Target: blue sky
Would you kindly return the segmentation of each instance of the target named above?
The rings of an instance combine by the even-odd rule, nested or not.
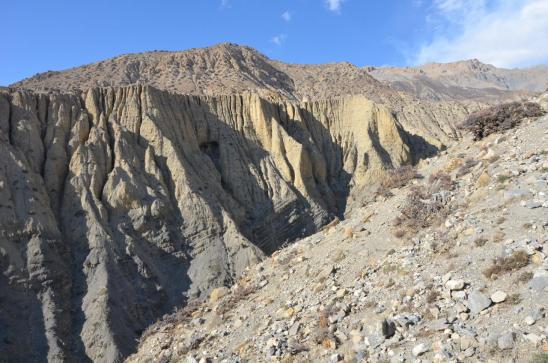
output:
[[[435,61],[442,62],[474,58],[503,67],[526,66],[548,62],[548,0],[158,0],[152,1],[130,0],[96,0],[92,1],[64,0],[22,0],[3,3],[3,35],[0,50],[0,85],[6,85],[39,72],[65,69],[126,53],[153,50],[181,50],[227,42],[250,45],[272,58],[294,63],[317,63],[348,61],[357,65],[386,65],[403,66]]]

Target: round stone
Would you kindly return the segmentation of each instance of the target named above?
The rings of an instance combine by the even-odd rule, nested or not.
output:
[[[451,280],[447,281],[446,286],[449,290],[461,290],[464,288],[465,284],[466,283],[462,280],[461,279],[457,280]]]
[[[491,295],[491,300],[495,303],[500,303],[506,300],[507,296],[507,295],[505,292],[501,291],[497,291]]]

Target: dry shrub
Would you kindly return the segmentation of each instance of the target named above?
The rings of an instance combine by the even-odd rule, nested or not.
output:
[[[391,197],[395,195],[390,191],[391,190],[381,186],[379,186],[376,192],[376,195],[384,197],[386,199]]]
[[[327,313],[325,311],[321,311],[319,315],[319,321],[318,323],[321,328],[326,328],[329,326],[329,322]]]
[[[497,180],[500,183],[505,183],[510,180],[511,180],[511,176],[510,175],[500,174],[502,175],[498,175]]]
[[[332,349],[336,348],[336,340],[333,334],[328,329],[329,324],[328,317],[328,312],[324,313],[320,311],[319,321],[319,325],[313,336],[314,341],[319,344],[328,349]]]
[[[328,338],[330,334],[328,330],[328,329],[320,327],[315,333],[314,336],[314,341],[318,344],[322,344],[323,341]]]
[[[385,175],[381,181],[380,185],[377,191],[377,194],[387,197],[392,196],[390,189],[396,188],[400,188],[404,186],[410,181],[414,179],[418,179],[422,177],[416,170],[414,166],[401,166],[401,167],[387,171]]]
[[[394,237],[399,238],[401,238],[405,236],[405,230],[401,229],[398,229],[393,232]]]
[[[460,167],[456,174],[457,178],[465,175],[469,173],[472,168],[476,166],[476,165],[480,162],[472,158],[467,158],[464,162]]]
[[[428,180],[430,184],[430,189],[432,193],[438,192],[441,190],[453,190],[454,186],[453,180],[450,175],[442,171],[438,171],[432,174],[431,174]]]
[[[246,299],[250,295],[256,292],[257,290],[256,286],[249,284],[242,284],[237,288],[233,294],[232,294],[226,299],[221,302],[217,308],[217,312],[220,314],[224,314],[234,309],[235,306],[242,300]]]
[[[492,279],[505,273],[521,269],[529,264],[529,258],[528,254],[524,251],[520,250],[515,252],[511,255],[506,257],[499,257],[494,260],[492,266],[485,270],[484,273],[485,276]]]
[[[519,283],[526,283],[532,279],[534,275],[532,272],[525,272],[523,273],[515,280]]]
[[[548,363],[548,352],[538,352],[540,353],[535,354],[530,363]]]
[[[174,327],[181,323],[189,323],[192,319],[193,314],[198,310],[201,304],[197,301],[194,301],[182,308],[177,308],[173,313],[169,314],[165,314],[162,318],[151,325],[145,330],[139,339],[139,344],[143,343],[148,337],[159,331],[163,330],[167,327]]]
[[[413,187],[408,195],[405,203],[401,211],[401,215],[399,218],[401,226],[410,231],[417,231],[424,228],[441,223],[447,216],[449,211],[447,206],[448,201],[444,193],[439,193],[431,194],[425,187]]]
[[[510,297],[507,298],[507,302],[512,305],[518,305],[522,300],[521,296],[519,293],[515,293],[508,296]]]
[[[331,335],[323,339],[323,340],[321,344],[324,348],[329,349],[336,349],[337,345],[336,346],[336,341],[335,337]]]
[[[477,247],[481,247],[485,245],[488,241],[489,240],[483,237],[478,237],[474,242],[474,243]]]
[[[489,108],[472,113],[462,125],[461,127],[472,132],[475,140],[479,140],[493,133],[511,129],[517,126],[524,118],[531,117],[538,117],[545,114],[539,104],[531,102],[519,102],[515,102],[503,103]]]
[[[498,231],[494,234],[493,239],[493,241],[497,243],[503,242],[505,235],[502,231]]]
[[[431,290],[426,297],[426,302],[429,304],[431,304],[435,302],[439,299],[440,295],[439,291],[435,290]]]

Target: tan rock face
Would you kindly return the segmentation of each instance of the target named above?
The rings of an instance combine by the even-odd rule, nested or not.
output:
[[[217,301],[223,297],[228,294],[229,290],[227,287],[221,286],[223,287],[220,287],[213,289],[210,295],[209,302],[212,304],[216,303]]]
[[[7,328],[0,343],[0,355],[23,361],[35,361],[47,356],[52,361],[89,358],[97,362],[117,362],[132,352],[143,329],[163,314],[193,298],[207,297],[212,288],[232,282],[246,267],[290,241],[312,232],[346,211],[366,191],[384,169],[408,163],[456,135],[452,124],[439,121],[427,128],[420,125],[406,107],[394,111],[360,96],[298,104],[287,102],[273,103],[253,94],[213,97],[176,95],[149,87],[134,86],[126,88],[91,89],[80,94],[35,94],[28,92],[0,93],[0,267],[0,319]]]

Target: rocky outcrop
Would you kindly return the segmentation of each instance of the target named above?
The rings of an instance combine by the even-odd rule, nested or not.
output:
[[[0,92],[0,249],[0,324],[0,355],[18,361],[74,361],[117,362],[133,351],[140,332],[161,315],[196,298],[206,297],[211,288],[230,283],[248,266],[288,242],[311,233],[336,216],[342,217],[354,201],[361,199],[383,170],[408,163],[457,135],[449,122],[432,121],[431,105],[420,109],[428,128],[422,126],[408,109],[392,110],[359,96],[307,103],[273,102],[251,93],[229,96],[191,96],[168,93],[148,86],[133,86],[124,88],[97,88],[73,94],[35,94],[28,91]]]

